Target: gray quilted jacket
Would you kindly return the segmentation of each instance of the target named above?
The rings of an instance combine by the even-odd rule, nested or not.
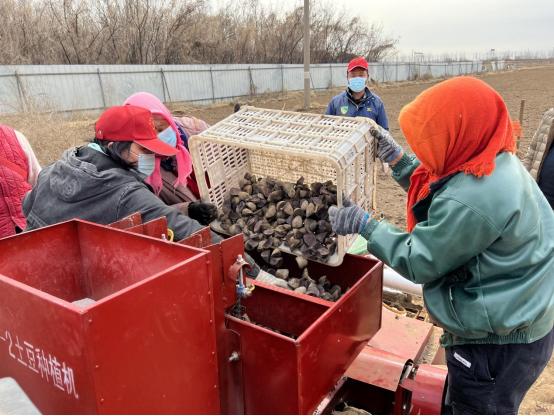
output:
[[[550,108],[544,115],[540,123],[538,128],[533,137],[525,157],[523,163],[526,168],[535,180],[538,180],[544,160],[549,151],[552,146],[554,139],[554,108]]]

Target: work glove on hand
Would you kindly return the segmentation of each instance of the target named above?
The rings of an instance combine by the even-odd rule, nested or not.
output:
[[[208,225],[217,218],[217,209],[214,205],[210,203],[206,203],[199,201],[195,201],[188,204],[188,216],[203,225]]]
[[[329,217],[332,228],[335,233],[339,235],[345,235],[359,233],[361,232],[367,223],[371,215],[357,205],[351,205],[340,208],[332,205],[329,209]]]
[[[401,146],[397,143],[388,131],[380,126],[375,127],[373,125],[370,129],[371,134],[377,141],[377,155],[383,163],[390,163],[396,160],[402,154],[403,150]]]

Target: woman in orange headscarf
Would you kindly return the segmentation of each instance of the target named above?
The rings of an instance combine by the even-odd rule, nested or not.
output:
[[[514,154],[514,137],[516,129],[499,94],[484,82],[470,77],[459,77],[442,82],[427,89],[401,111],[399,118],[400,127],[416,157],[407,155],[386,130],[377,127],[371,132],[378,142],[380,158],[393,167],[393,176],[407,191],[407,231],[401,231],[385,221],[377,221],[359,207],[347,203],[345,207],[330,209],[330,219],[335,231],[342,235],[358,233],[368,240],[368,250],[407,279],[422,284],[425,305],[436,323],[444,329],[441,341],[446,350],[449,373],[448,402],[453,413],[516,413],[525,394],[547,364],[552,354],[554,331],[554,214],[542,193]]]

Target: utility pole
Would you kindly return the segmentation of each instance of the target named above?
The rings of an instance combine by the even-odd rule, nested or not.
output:
[[[304,37],[303,41],[304,53],[304,109],[310,109],[310,17],[309,0],[304,0]]]

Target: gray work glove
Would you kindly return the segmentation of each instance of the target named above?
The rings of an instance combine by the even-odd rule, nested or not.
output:
[[[369,220],[370,214],[363,209],[356,205],[351,205],[345,207],[339,208],[335,206],[331,206],[329,209],[329,217],[332,228],[335,233],[339,235],[358,234],[361,232]]]
[[[391,163],[399,157],[403,151],[402,147],[397,143],[388,131],[380,126],[374,127],[373,125],[370,129],[371,134],[377,141],[377,155],[383,163]]]

